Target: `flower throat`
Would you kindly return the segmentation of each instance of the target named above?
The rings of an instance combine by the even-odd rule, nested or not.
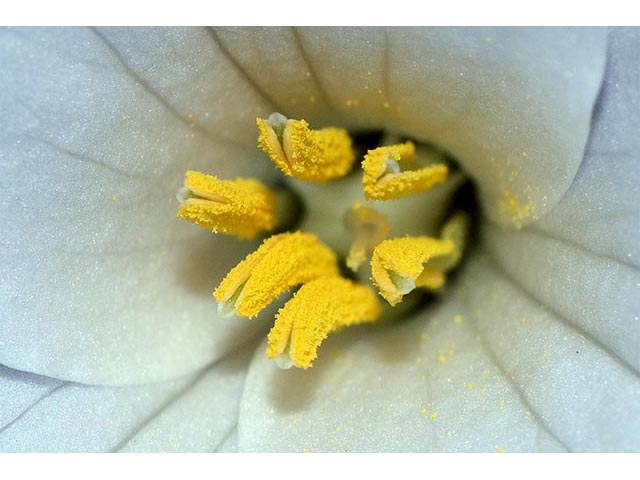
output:
[[[220,315],[253,318],[282,294],[293,289],[298,289],[279,311],[268,335],[267,356],[283,368],[310,368],[317,357],[320,345],[328,335],[351,325],[398,317],[415,305],[417,296],[410,292],[439,291],[446,282],[447,274],[460,263],[468,235],[470,216],[463,210],[451,210],[451,200],[466,180],[446,155],[432,148],[390,136],[370,135],[351,137],[347,131],[334,127],[312,130],[306,121],[288,119],[277,112],[266,119],[257,118],[258,144],[284,176],[281,188],[272,189],[255,179],[225,179],[189,170],[177,197],[180,203],[177,215],[215,233],[233,235],[244,240],[270,234],[257,249],[230,271],[213,293]]]

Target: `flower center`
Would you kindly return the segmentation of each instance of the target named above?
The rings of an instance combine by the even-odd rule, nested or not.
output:
[[[383,316],[397,316],[395,308],[412,291],[436,291],[445,284],[447,273],[457,266],[462,256],[468,232],[469,215],[461,211],[446,219],[448,203],[464,181],[463,174],[453,170],[445,155],[425,146],[408,141],[400,143],[385,139],[385,145],[367,150],[362,159],[358,157],[352,139],[346,131],[338,128],[311,130],[305,120],[291,120],[275,112],[267,119],[257,118],[259,146],[285,176],[285,184],[303,202],[304,212],[295,231],[287,231],[268,237],[259,248],[231,270],[214,292],[220,314],[252,318],[283,293],[294,288],[299,289],[277,314],[269,335],[266,355],[283,368],[296,367],[309,368],[317,356],[318,348],[328,335],[350,325],[378,320]],[[178,195],[180,205],[178,216],[217,233],[230,234],[247,240],[290,224],[291,194],[273,191],[255,179],[224,180],[190,170]],[[352,168],[357,158],[361,163],[361,170]]]

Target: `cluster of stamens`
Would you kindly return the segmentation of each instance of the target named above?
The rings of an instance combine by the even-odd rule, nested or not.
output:
[[[379,320],[382,306],[372,286],[340,276],[340,257],[313,233],[297,231],[271,235],[252,253],[230,271],[213,293],[221,316],[237,315],[248,318],[254,317],[286,291],[301,286],[279,312],[268,336],[267,357],[276,360],[279,366],[309,368],[317,356],[317,350],[327,336],[347,326]],[[393,307],[401,302],[404,296],[416,289],[437,290],[445,283],[446,275],[460,261],[467,233],[468,219],[465,213],[456,213],[445,224],[438,238],[427,236],[406,236],[390,238],[392,232],[386,217],[370,206],[356,202],[345,212],[344,223],[353,238],[345,261],[348,268],[357,273],[369,260],[371,280],[381,296]],[[213,232],[234,235],[243,239],[252,239],[283,225],[277,214],[282,197],[255,179],[222,180],[199,172],[187,171],[184,187],[177,193],[180,204],[177,217],[189,220]],[[286,176],[300,181],[325,182],[345,176],[351,171],[356,158],[349,133],[339,128],[311,130],[305,120],[292,120],[274,112],[268,119],[257,118],[259,146]],[[443,161],[415,167],[416,149],[412,141],[369,150],[362,161],[362,188],[365,200],[392,201],[406,196],[419,194],[447,180],[450,167]]]

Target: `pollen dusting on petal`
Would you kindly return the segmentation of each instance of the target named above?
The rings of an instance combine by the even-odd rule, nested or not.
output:
[[[381,306],[374,292],[371,288],[337,276],[319,278],[303,285],[278,313],[273,327],[268,335],[268,346],[266,352],[267,358],[280,360],[279,365],[309,368],[317,357],[317,349],[328,335],[350,325],[376,321],[381,313]]]
[[[355,235],[346,261],[347,266],[354,272],[358,270],[360,266],[370,258],[376,245],[382,241],[390,235],[392,230],[386,216],[381,214],[374,209],[363,205],[358,202],[349,209],[345,215],[345,223],[348,229]]]
[[[234,180],[221,180],[213,176],[194,171],[187,171],[185,180],[184,187],[178,191],[177,198],[181,204],[177,214],[178,218],[185,219],[210,230],[215,233],[222,233],[237,236],[244,239],[251,239],[260,233],[272,230],[276,224],[276,195],[257,180],[238,178]]]
[[[451,240],[440,240],[426,236],[418,237],[406,237],[382,241],[375,249],[371,260],[372,280],[379,290],[380,295],[392,305],[396,305],[402,300],[403,296],[417,287],[423,287],[432,289],[439,288],[444,282],[444,272],[450,262],[451,256],[455,254],[456,246]]]
[[[251,318],[255,316],[280,295],[292,287],[323,276],[338,275],[337,256],[313,234],[298,232],[291,233],[287,232],[267,238],[261,246],[230,271],[213,294],[219,305],[219,312],[223,315],[236,314],[240,316]]]
[[[312,131],[305,120],[291,120],[278,113],[274,113],[267,119],[256,118],[259,132],[258,145],[271,159],[284,174],[302,180],[321,182],[344,176],[351,170],[355,157],[350,136],[345,130],[332,127]]]
[[[409,141],[404,143],[376,148],[368,151],[362,164],[364,172],[362,182],[365,198],[376,200],[389,200],[401,198],[408,195],[421,193],[446,180],[449,172],[447,165],[443,163],[434,164],[414,170],[404,170],[400,168],[415,161],[415,145]]]

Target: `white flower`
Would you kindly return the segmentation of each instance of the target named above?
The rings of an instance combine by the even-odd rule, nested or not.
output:
[[[477,451],[640,450],[640,216],[639,212],[640,34],[638,30],[532,29],[99,29],[3,30],[0,41],[2,125],[0,159],[2,249],[0,266],[0,451],[202,450],[283,451]],[[282,372],[264,358],[262,341],[268,320],[217,319],[211,291],[227,270],[252,248],[176,220],[174,192],[187,168],[231,175],[273,177],[277,172],[256,147],[255,116],[276,112],[349,127],[380,127],[436,143],[453,153],[479,187],[484,215],[478,243],[447,296],[407,321],[384,327],[346,331],[323,346],[325,354],[311,370]]]

